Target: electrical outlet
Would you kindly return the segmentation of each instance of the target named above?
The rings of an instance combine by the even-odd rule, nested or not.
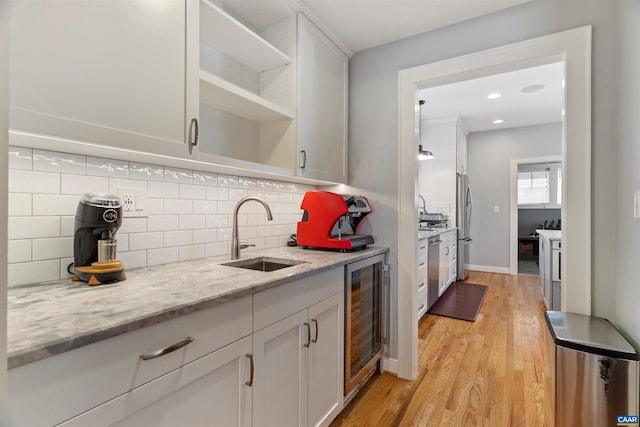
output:
[[[123,213],[123,217],[147,217],[146,204],[147,206],[147,189],[118,188],[118,195],[121,200]]]

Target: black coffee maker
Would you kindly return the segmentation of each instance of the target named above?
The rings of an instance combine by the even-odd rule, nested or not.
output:
[[[109,194],[87,193],[82,196],[76,210],[74,232],[74,274],[71,280],[88,282],[89,285],[96,285],[106,283],[113,283],[125,279],[124,268],[121,262],[116,259],[117,241],[114,236],[122,223],[122,206],[118,197]]]

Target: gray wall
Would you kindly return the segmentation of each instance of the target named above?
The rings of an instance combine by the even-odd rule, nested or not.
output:
[[[398,71],[404,69],[590,24],[593,26],[592,108],[593,120],[593,197],[592,201],[593,227],[593,254],[594,312],[608,317],[613,311],[612,296],[606,285],[614,273],[614,227],[610,219],[614,216],[615,189],[615,143],[614,120],[615,91],[610,90],[616,78],[617,2],[609,0],[577,0],[547,1],[537,0],[495,13],[356,53],[350,61],[349,176],[350,185],[366,190],[377,211],[371,216],[372,227],[380,243],[391,246],[391,262],[397,267],[398,227],[398,155]],[[392,274],[392,304],[396,305],[397,287],[410,284],[397,284],[397,271]],[[392,334],[397,327],[395,309],[392,313]],[[395,350],[392,345],[390,356],[395,357]]]
[[[527,236],[532,233],[543,224],[545,220],[549,223],[552,221],[558,221],[561,216],[561,209],[518,209],[518,236],[520,237]]]
[[[488,267],[509,268],[510,264],[510,159],[515,158],[527,158],[556,155],[561,155],[562,124],[550,124],[471,133],[467,136],[467,157],[469,181],[473,197],[473,214],[471,230],[472,244],[470,248],[469,264]],[[494,206],[500,207],[500,214],[494,214]]]
[[[619,0],[620,26],[619,64],[618,135],[618,142],[616,224],[616,242],[615,263],[617,274],[614,281],[610,278],[602,281],[599,287],[615,295],[615,316],[610,317],[638,346],[640,343],[640,311],[637,306],[640,302],[640,265],[638,261],[640,254],[640,222],[633,219],[633,192],[640,190],[640,120],[640,65],[640,3],[636,0]]]

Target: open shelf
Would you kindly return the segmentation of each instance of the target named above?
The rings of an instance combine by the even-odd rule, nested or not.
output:
[[[201,0],[200,7],[200,41],[227,55],[257,72],[261,72],[279,67],[290,63],[291,59],[243,24],[218,7],[206,0]]]
[[[200,70],[200,102],[235,115],[260,123],[286,119],[294,119],[294,114],[290,111],[245,89],[241,88],[205,71]]]

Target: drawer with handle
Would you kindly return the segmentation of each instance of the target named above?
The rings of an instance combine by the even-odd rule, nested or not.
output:
[[[9,406],[16,425],[55,425],[97,405],[144,384],[252,333],[252,299],[250,295],[209,308],[204,309],[85,346],[29,364],[12,369],[8,372]],[[42,378],[48,378],[43,384]]]

